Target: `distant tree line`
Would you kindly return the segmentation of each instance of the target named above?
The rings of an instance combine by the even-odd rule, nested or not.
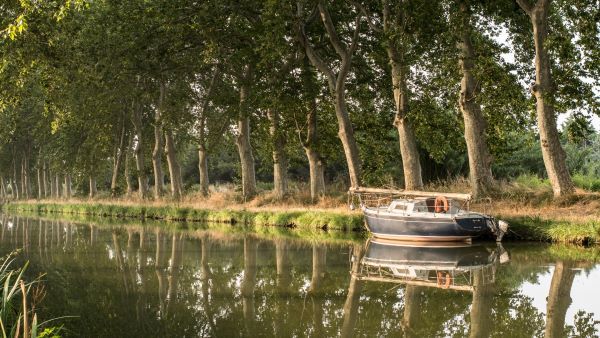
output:
[[[281,199],[289,193],[289,180],[308,180],[313,201],[325,193],[327,181],[340,180],[350,186],[397,185],[420,190],[428,181],[468,174],[474,195],[487,195],[496,180],[527,172],[528,158],[517,164],[514,158],[537,137],[536,146],[528,148],[541,153],[543,171],[557,197],[575,191],[565,145],[583,134],[586,143],[594,139],[588,116],[598,114],[599,38],[600,7],[597,0],[435,1],[401,0],[316,1],[248,0],[165,0],[31,1],[5,0],[0,6],[0,172],[2,195],[16,198],[71,197],[74,184],[94,198],[99,190],[110,190],[112,196],[125,195],[159,199],[168,194],[178,200],[191,185],[198,184],[201,195],[208,195],[210,181],[238,179],[245,200],[257,195],[257,181],[272,180],[274,195]],[[557,126],[557,114],[570,113],[569,129],[561,134]]]

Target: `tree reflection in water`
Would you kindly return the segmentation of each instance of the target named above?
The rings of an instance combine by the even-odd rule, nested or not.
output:
[[[571,290],[575,278],[585,278],[585,274],[575,274],[583,263],[561,259],[545,261],[543,247],[537,249],[518,247],[511,251],[511,264],[494,266],[492,281],[481,271],[473,271],[470,291],[361,279],[361,262],[368,254],[368,248],[360,241],[307,241],[284,236],[265,236],[243,232],[230,233],[198,229],[191,231],[178,230],[172,227],[146,225],[110,226],[24,218],[1,214],[0,242],[3,255],[19,247],[23,252],[18,259],[31,261],[28,273],[34,276],[44,272],[48,293],[44,306],[44,318],[75,314],[80,317],[64,322],[72,336],[293,336],[394,336],[415,337],[438,336],[477,337],[500,336],[537,336],[556,337],[579,334],[583,336],[598,335],[597,315],[592,313],[597,303],[590,305],[572,303]],[[542,278],[552,278],[549,290],[539,290],[548,295],[546,308],[535,308],[532,296],[523,293],[521,286],[524,282],[537,283]],[[569,308],[577,313],[576,322],[566,316]],[[585,270],[599,269],[592,263],[586,263]],[[556,265],[551,275],[549,265]]]

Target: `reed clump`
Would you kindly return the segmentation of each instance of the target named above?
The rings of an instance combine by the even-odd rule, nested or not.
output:
[[[0,306],[0,331],[3,337],[27,338],[44,337],[57,337],[62,328],[59,326],[51,326],[50,321],[40,322],[37,315],[36,310],[39,304],[45,296],[45,292],[39,278],[29,282],[25,281],[24,274],[28,266],[28,262],[19,268],[14,268],[15,257],[19,251],[15,251],[5,256],[0,258],[0,285],[2,288],[2,294]]]

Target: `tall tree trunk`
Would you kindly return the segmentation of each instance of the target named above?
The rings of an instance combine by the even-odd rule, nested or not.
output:
[[[204,197],[208,196],[209,192],[208,162],[207,161],[208,156],[207,151],[207,116],[210,102],[215,85],[220,74],[220,64],[216,65],[207,90],[204,95],[202,105],[199,114],[199,141],[198,148],[199,162],[198,166],[199,172],[200,194]]]
[[[361,184],[361,167],[358,149],[355,139],[352,124],[350,120],[345,99],[345,83],[339,81],[334,93],[335,101],[335,109],[338,122],[338,136],[342,143],[348,167],[351,187],[359,187]]]
[[[50,186],[50,196],[51,198],[55,198],[56,192],[54,176],[52,172],[50,170],[49,174]]]
[[[547,306],[546,319],[545,338],[562,337],[566,336],[565,327],[565,319],[566,313],[572,301],[570,294],[576,272],[571,264],[560,261],[556,263],[550,287],[549,294],[547,298]]]
[[[89,198],[92,199],[96,196],[97,192],[97,182],[95,176],[91,175],[89,177]]]
[[[165,147],[167,160],[168,164],[171,187],[171,194],[174,199],[179,199],[182,195],[182,185],[181,170],[180,165],[177,158],[176,150],[172,133],[169,129],[165,133]]]
[[[55,188],[56,194],[55,198],[61,198],[63,194],[63,189],[60,178],[60,174],[59,176],[58,172],[55,176],[55,184],[56,190]]]
[[[408,68],[404,63],[404,56],[402,52],[391,38],[387,43],[386,48],[391,68],[393,91],[396,111],[395,112],[394,125],[397,129],[399,137],[399,142],[403,168],[405,189],[410,190],[420,190],[423,186],[421,164],[415,135],[411,124],[407,116],[409,108],[408,101],[408,89],[406,83],[406,78],[408,74]],[[384,31],[389,35],[393,30],[393,26],[396,22],[391,16],[388,4],[384,2],[384,8],[383,12],[384,22]]]
[[[6,199],[7,193],[6,187],[5,185],[4,176],[2,175],[0,175],[0,198],[5,199]]]
[[[44,196],[44,190],[43,192],[44,187],[42,175],[42,169],[39,163],[38,162],[37,173],[37,183],[38,193],[37,197],[38,199],[42,199]]]
[[[64,198],[66,199],[70,199],[72,196],[71,174],[70,173],[66,173],[64,177],[64,185],[65,183],[64,190]]]
[[[310,185],[311,199],[313,203],[318,199],[323,196],[325,192],[324,171],[324,166],[322,158],[318,151],[316,150],[318,138],[317,135],[317,104],[314,89],[314,84],[313,77],[307,63],[306,58],[305,60],[303,75],[304,79],[304,90],[312,95],[309,104],[309,108],[306,120],[306,136],[305,138],[299,133],[300,138],[309,163]]]
[[[164,82],[161,81],[160,86],[160,92],[158,106],[155,111],[154,128],[154,133],[155,143],[152,158],[154,174],[154,199],[160,199],[164,192],[164,177],[162,165],[163,146],[162,136],[163,138],[162,123],[162,115],[164,107],[164,103],[166,92],[166,88]]]
[[[121,163],[125,149],[126,128],[125,123],[125,118],[123,118],[122,126],[119,140],[119,144],[115,148],[113,159],[114,159],[113,166],[111,181],[111,197],[116,197],[118,193],[117,189],[118,181],[118,177]]]
[[[43,161],[42,175],[42,177],[43,185],[42,183],[43,189],[43,197],[46,198],[47,198],[50,193],[49,191],[48,180],[49,179],[48,174],[48,168],[46,164],[46,161]]]
[[[200,194],[204,197],[208,196],[209,192],[209,187],[208,164],[208,159],[206,147],[204,143],[201,143],[198,148],[199,162],[198,166],[199,172]]]
[[[331,96],[334,104],[336,116],[338,123],[338,136],[342,143],[347,163],[351,187],[359,187],[361,183],[361,167],[358,149],[354,135],[352,124],[350,120],[346,103],[345,90],[345,82],[351,67],[352,57],[357,48],[357,44],[360,30],[360,20],[362,14],[358,14],[355,21],[354,31],[350,45],[348,46],[341,40],[336,31],[335,26],[331,18],[328,10],[324,2],[318,1],[318,7],[321,18],[330,40],[331,44],[340,58],[340,65],[336,74],[313,49],[311,45],[306,38],[303,26],[299,31],[300,37],[300,41],[305,48],[306,54],[313,65],[318,69],[326,76]],[[300,3],[298,7],[299,11],[302,5]]]
[[[288,191],[287,160],[286,154],[284,149],[285,145],[285,140],[280,128],[279,113],[271,109],[267,109],[267,114],[270,124],[269,130],[272,141],[272,156],[274,164],[274,193],[277,199],[283,199]]]
[[[124,174],[126,183],[126,196],[130,198],[133,192],[133,184],[131,180],[130,170],[131,160],[131,151],[133,144],[133,135],[130,135],[129,138],[128,142],[128,146],[125,152]]]
[[[22,195],[25,199],[29,199],[31,195],[30,181],[29,172],[28,156],[29,155],[25,154],[22,159],[22,172],[21,176],[22,180]]]
[[[206,116],[207,104],[205,100],[201,114],[200,119],[199,133],[198,156],[199,160],[198,164],[199,174],[199,178],[200,192],[201,196],[206,197],[209,195],[209,187],[208,164],[207,144],[206,135]],[[209,90],[212,88],[212,81]]]
[[[251,71],[249,66],[247,72],[247,73],[240,87],[239,102],[238,133],[236,141],[241,164],[242,188],[244,200],[250,199],[256,195],[255,163],[250,138],[250,119],[247,105],[247,101],[249,93],[249,87],[250,75]]]
[[[17,200],[20,199],[20,192],[19,187],[17,183],[17,177],[18,179],[17,173],[17,169],[16,158],[17,157],[13,156],[13,178],[12,176],[13,181],[11,185],[12,189],[13,198]]]
[[[533,28],[533,36],[536,53],[535,57],[536,81],[531,88],[532,92],[536,98],[537,121],[542,153],[545,166],[555,196],[567,195],[574,192],[574,187],[566,163],[566,154],[560,143],[554,107],[555,94],[551,71],[551,60],[545,45],[548,35],[548,14],[551,0],[539,0],[533,7],[525,0],[517,0],[520,6],[529,15]]]
[[[472,27],[471,29],[470,18],[471,14],[467,4],[462,1],[460,5],[461,17],[461,39],[459,43],[460,54],[459,63],[462,73],[461,87],[459,99],[459,106],[463,115],[465,131],[465,139],[469,158],[470,180],[473,196],[478,196],[485,195],[487,191],[493,183],[493,178],[491,168],[492,157],[489,152],[487,144],[487,138],[485,132],[486,126],[486,122],[479,104],[476,100],[478,91],[476,79],[473,74],[475,53],[471,41]]]
[[[145,161],[143,147],[143,129],[141,111],[141,107],[135,101],[132,106],[132,123],[133,123],[137,139],[136,140],[135,156],[136,160],[136,166],[138,181],[138,191],[140,199],[144,199],[147,197],[147,193],[148,189],[146,172],[145,167]]]

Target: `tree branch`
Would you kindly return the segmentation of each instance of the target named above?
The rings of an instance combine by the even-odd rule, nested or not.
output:
[[[302,16],[302,5],[299,0],[297,3],[298,26],[297,29],[298,39],[300,43],[305,50],[306,54],[313,65],[314,66],[319,69],[322,73],[326,75],[329,86],[331,90],[335,90],[335,76],[333,72],[326,64],[323,60],[312,47],[306,36],[304,29],[304,22]]]
[[[322,21],[325,27],[330,39],[331,43],[335,50],[337,54],[343,58],[346,58],[348,53],[347,47],[343,41],[338,36],[331,18],[329,13],[325,5],[320,1],[319,1],[318,5],[321,16]]]
[[[527,2],[529,1],[527,0],[516,0],[517,3],[528,16],[531,16],[531,13],[533,9],[533,6]]]
[[[371,20],[371,16],[369,12],[366,10],[362,4],[353,2],[354,4],[358,9],[360,13],[365,16],[368,25],[370,29],[377,33],[381,33],[382,31],[381,27],[379,27]]]
[[[350,50],[348,52],[348,57],[351,58],[356,50],[358,45],[358,41],[360,30],[360,26],[361,18],[362,18],[361,14],[358,14],[355,20],[355,28],[351,42]]]

